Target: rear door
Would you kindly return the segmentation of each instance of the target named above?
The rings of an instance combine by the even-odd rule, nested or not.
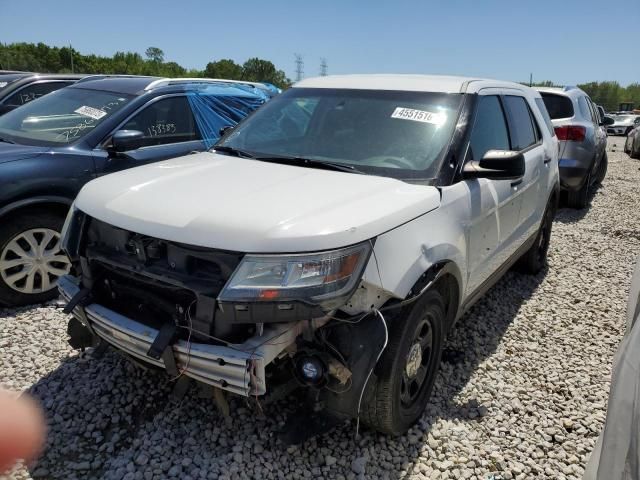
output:
[[[515,91],[505,95],[504,100],[507,112],[512,150],[523,153],[525,160],[525,173],[519,184],[514,186],[519,208],[519,216],[517,225],[512,232],[505,232],[504,241],[510,244],[504,248],[513,254],[520,246],[537,228],[540,216],[538,212],[540,204],[546,205],[546,199],[542,199],[541,176],[544,165],[551,157],[546,154],[543,144],[540,126],[532,113],[532,108],[525,97]]]
[[[606,149],[607,137],[606,131],[605,127],[601,125],[602,121],[599,110],[595,104],[591,101],[589,97],[585,97],[589,106],[591,110],[592,122],[593,120],[595,131],[595,142],[596,158],[596,162],[598,166],[603,156]]]
[[[135,130],[143,132],[144,136],[142,146],[138,149],[126,152],[115,157],[107,152],[110,142],[109,138],[104,142],[102,147],[94,151],[98,166],[99,174],[105,174],[153,162],[185,155],[194,151],[202,151],[204,147],[199,129],[189,102],[186,96],[181,94],[158,97],[153,99],[138,110],[114,130]]]

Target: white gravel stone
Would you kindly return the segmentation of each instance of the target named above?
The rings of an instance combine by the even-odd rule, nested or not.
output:
[[[0,310],[0,386],[29,392],[42,403],[48,422],[48,441],[42,456],[32,467],[16,467],[8,478],[187,479],[285,478],[366,479],[427,478],[579,479],[605,419],[612,358],[624,331],[624,314],[633,264],[640,250],[639,162],[622,153],[623,137],[609,138],[609,173],[593,197],[591,208],[585,211],[559,210],[553,229],[548,270],[534,277],[509,272],[460,322],[447,341],[446,348],[461,352],[460,360],[443,364],[428,408],[420,422],[406,435],[395,439],[364,430],[355,442],[353,422],[297,448],[282,448],[275,435],[296,403],[285,401],[259,409],[238,398],[231,401],[232,424],[228,424],[211,402],[190,391],[180,403],[170,400],[171,387],[165,375],[137,369],[113,351],[97,359],[89,352],[82,357],[66,344],[66,316],[54,305]]]

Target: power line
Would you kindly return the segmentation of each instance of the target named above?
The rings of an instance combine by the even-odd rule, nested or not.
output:
[[[328,68],[327,62],[326,58],[321,58],[320,69],[320,76],[327,76]]]
[[[304,62],[302,58],[302,55],[298,53],[294,54],[296,67],[296,80],[297,82],[302,80],[304,76]]]

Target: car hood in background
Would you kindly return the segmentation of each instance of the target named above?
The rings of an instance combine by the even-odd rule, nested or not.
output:
[[[0,142],[0,164],[2,163],[19,160],[36,156],[49,150],[48,147],[30,146]]]
[[[114,226],[158,238],[198,246],[253,253],[314,251],[341,247],[370,239],[438,207],[440,203],[440,193],[435,187],[409,184],[392,178],[338,172],[270,163],[205,152],[136,168],[103,177],[87,184],[78,195],[75,206],[91,216]]]

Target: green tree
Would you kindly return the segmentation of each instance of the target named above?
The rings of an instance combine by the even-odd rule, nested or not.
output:
[[[145,52],[146,57],[150,60],[158,63],[162,63],[164,60],[164,51],[157,47],[148,47]]]
[[[243,71],[242,78],[243,80],[259,82],[267,82],[275,85],[280,88],[287,88],[291,85],[291,81],[286,76],[282,70],[277,70],[275,66],[272,62],[255,57],[247,60],[243,65]]]
[[[204,76],[210,78],[230,79],[237,80],[242,79],[243,71],[243,66],[236,64],[232,59],[221,59],[221,60],[208,63],[205,68],[204,72]]]

